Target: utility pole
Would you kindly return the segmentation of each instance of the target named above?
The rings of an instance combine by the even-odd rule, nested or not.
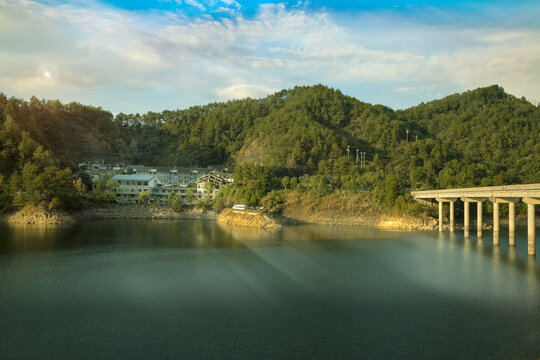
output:
[[[347,153],[348,155],[346,156],[350,157],[350,147],[348,144],[347,149]]]

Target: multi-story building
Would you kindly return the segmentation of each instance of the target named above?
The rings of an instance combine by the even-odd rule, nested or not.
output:
[[[201,176],[197,181],[197,198],[203,198],[208,196],[214,198],[222,187],[233,181],[230,177],[228,178],[218,173],[212,173]]]
[[[112,178],[120,184],[114,191],[119,201],[135,201],[140,192],[147,190],[151,196],[165,198],[174,193],[183,198],[188,197],[190,191],[198,198],[209,196],[214,197],[222,186],[232,181],[232,175],[227,167],[189,168],[152,167],[139,165],[113,164],[107,164],[95,161],[88,161],[79,164],[80,171],[87,171],[95,182],[100,176],[107,173],[114,174]]]
[[[122,201],[126,201],[135,200],[139,195],[143,191],[147,191],[151,194],[157,186],[159,182],[157,178],[153,175],[116,175],[112,178],[119,183],[118,187],[113,189],[115,193],[118,200]]]
[[[161,183],[156,175],[149,175],[131,174],[127,175],[114,175],[112,179],[118,182],[118,187],[112,189],[115,193],[117,200],[121,202],[135,202],[142,191],[148,191],[149,195],[155,198],[167,198],[172,193],[177,194],[180,198],[184,198],[188,196],[189,187],[186,185],[173,185]],[[193,194],[197,191],[193,188]]]
[[[179,184],[184,185],[195,184],[200,176],[201,176],[214,170],[213,169],[201,168],[178,168],[156,167],[137,166],[133,166],[126,169],[126,172],[132,172],[138,174],[152,174],[157,176],[163,184]]]

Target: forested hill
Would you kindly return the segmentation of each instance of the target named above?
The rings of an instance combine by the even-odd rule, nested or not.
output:
[[[305,174],[364,176],[367,184],[383,174],[393,174],[404,186],[423,187],[467,186],[540,181],[540,108],[508,94],[496,85],[450,96],[398,112],[384,106],[368,104],[321,85],[281,91],[262,99],[245,99],[158,113],[113,115],[103,109],[74,103],[64,105],[56,101],[32,99],[28,102],[0,94],[0,171],[6,178],[22,161],[20,151],[23,135],[49,150],[64,167],[88,159],[124,160],[131,163],[171,166],[222,164],[260,164],[281,175],[297,176]],[[366,166],[355,163],[357,150],[366,153]],[[347,158],[347,146],[351,147]]]
[[[487,185],[540,182],[540,108],[530,103],[524,98],[519,99],[512,95],[505,93],[503,88],[495,85],[488,87],[453,95],[405,110],[396,112],[399,118],[414,127],[419,134],[419,139],[427,139],[408,146],[408,152],[403,153],[404,157],[408,157],[410,150],[421,155],[423,146],[442,146],[442,154],[430,158],[423,156],[423,167],[433,175],[437,174],[437,170],[443,170],[438,174],[437,187],[444,187],[470,185]],[[444,167],[441,162],[447,162]]]

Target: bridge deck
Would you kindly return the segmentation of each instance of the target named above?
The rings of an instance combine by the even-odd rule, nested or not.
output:
[[[509,211],[509,245],[515,245],[515,202],[521,200],[527,204],[528,220],[528,254],[532,255],[536,255],[535,242],[535,205],[540,204],[540,183],[532,184],[499,186],[435,190],[413,191],[411,193],[416,200],[429,200],[434,199],[439,202],[439,231],[443,231],[443,203],[450,202],[449,217],[449,228],[452,233],[454,230],[454,202],[459,199],[463,201],[464,205],[464,235],[468,238],[470,223],[469,205],[471,201],[477,203],[477,235],[480,239],[482,235],[482,205],[483,201],[488,200],[493,203],[493,245],[499,245],[499,207],[500,203],[508,203]]]
[[[540,198],[540,183],[535,184],[515,185],[483,187],[467,188],[417,191],[412,191],[411,193],[415,199],[457,198],[528,198]]]

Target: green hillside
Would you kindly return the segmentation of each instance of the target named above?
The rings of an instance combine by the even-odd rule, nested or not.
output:
[[[230,164],[239,168],[238,176],[246,172],[256,179],[258,169],[245,171],[241,168],[252,165],[263,166],[265,176],[273,177],[251,202],[256,202],[269,191],[287,187],[280,181],[284,177],[297,179],[295,186],[316,187],[317,181],[328,188],[350,190],[372,190],[391,207],[394,200],[408,188],[434,188],[540,182],[540,109],[526,100],[512,96],[496,85],[450,96],[397,112],[385,106],[368,104],[321,85],[281,90],[263,99],[245,99],[158,113],[113,115],[103,109],[76,103],[66,104],[33,98],[28,102],[0,94],[0,171],[3,186],[16,190],[26,164],[36,165],[37,174],[46,167],[35,158],[45,151],[51,164],[61,169],[85,160],[124,161],[135,164],[174,166]],[[356,150],[365,154],[366,165],[356,162]],[[321,180],[308,180],[313,176],[325,176]]]

